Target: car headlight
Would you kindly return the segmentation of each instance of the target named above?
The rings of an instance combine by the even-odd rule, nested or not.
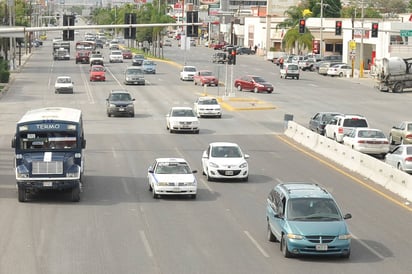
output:
[[[116,105],[111,103],[110,102],[109,107],[116,107]]]
[[[17,173],[17,177],[20,178],[28,178],[29,176],[29,170],[25,167],[27,166],[21,165],[19,167],[18,165],[16,169]]]
[[[248,166],[247,162],[242,163],[239,167],[242,168],[246,168]]]
[[[301,235],[289,233],[288,235],[287,233],[287,237],[290,239],[301,240],[303,239],[303,236]]]
[[[338,239],[341,240],[348,240],[352,238],[353,237],[349,234],[342,234],[344,235],[339,235]]]
[[[192,181],[194,182],[189,182],[188,181],[187,186],[196,186],[197,182],[196,184],[196,181]]]
[[[218,168],[220,166],[216,164],[217,163],[209,162],[209,166],[214,168]]]
[[[128,107],[133,107],[133,103],[131,103],[126,106]]]

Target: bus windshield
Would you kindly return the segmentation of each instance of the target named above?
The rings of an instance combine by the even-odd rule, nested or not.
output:
[[[22,132],[19,137],[20,143],[19,145],[21,150],[32,151],[57,150],[70,150],[76,148],[77,146],[76,132],[65,132],[60,131],[58,132]]]

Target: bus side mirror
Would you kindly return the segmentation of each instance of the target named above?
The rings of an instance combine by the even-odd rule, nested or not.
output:
[[[81,144],[83,149],[86,148],[86,140],[84,139],[82,139],[82,144]]]

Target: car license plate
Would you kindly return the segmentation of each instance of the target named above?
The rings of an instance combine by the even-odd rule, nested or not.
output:
[[[119,111],[124,111],[124,108],[119,108]]]
[[[43,186],[46,187],[52,187],[53,186],[53,182],[43,182]]]
[[[180,192],[180,188],[178,187],[174,187],[173,190],[175,192]]]
[[[138,82],[134,82],[134,84],[138,84]]]
[[[326,251],[328,250],[328,246],[325,244],[317,244],[315,248],[316,248],[317,251]]]
[[[233,175],[233,171],[227,171],[226,170],[225,175],[229,175],[227,176]]]

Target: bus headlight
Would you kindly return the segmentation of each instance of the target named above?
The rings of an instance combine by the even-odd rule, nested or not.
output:
[[[71,168],[70,167],[66,173],[66,177],[73,178],[78,178],[80,175],[80,168],[78,166],[74,165]]]

